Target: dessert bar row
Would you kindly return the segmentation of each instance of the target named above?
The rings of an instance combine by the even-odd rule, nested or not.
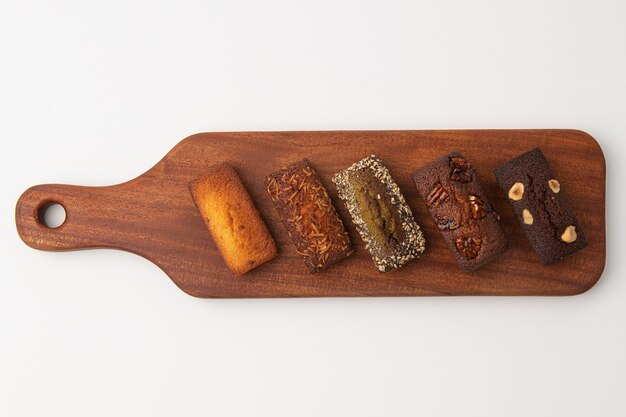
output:
[[[461,270],[468,272],[485,265],[507,250],[507,239],[499,224],[500,217],[493,209],[473,165],[455,150],[414,171],[413,181],[430,214]],[[371,155],[338,173],[331,179],[378,271],[385,272],[395,269],[418,257],[425,250],[425,239],[400,189],[381,160]],[[540,150],[534,149],[513,159],[496,170],[495,174],[530,243],[542,264],[548,265],[585,247],[587,241],[551,168]],[[353,247],[346,229],[326,190],[309,161],[304,159],[268,175],[265,180],[266,190],[297,251],[311,273],[323,270],[351,255]],[[226,163],[213,167],[190,183],[190,192],[224,260],[233,272],[242,274],[274,258],[277,253],[276,244],[235,169]]]

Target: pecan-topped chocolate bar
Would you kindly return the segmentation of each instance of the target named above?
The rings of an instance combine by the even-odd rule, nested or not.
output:
[[[499,219],[489,202],[473,166],[459,152],[454,151],[437,159],[416,171],[412,176],[418,192],[426,204],[433,219],[459,266],[464,272],[470,272],[488,263],[503,253],[507,248],[507,240],[499,224]]]
[[[495,174],[530,243],[543,265],[547,265],[555,262],[566,256],[574,253],[587,246],[587,240],[565,196],[560,183],[540,150],[536,148],[517,157],[495,170]]]

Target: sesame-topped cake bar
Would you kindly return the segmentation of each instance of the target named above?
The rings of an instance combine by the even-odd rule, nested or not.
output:
[[[342,260],[352,254],[352,244],[341,220],[332,203],[328,194],[308,160],[303,159],[273,173],[266,177],[265,182],[266,189],[284,226],[288,232],[296,248],[297,253],[302,256],[310,272],[314,273],[325,269],[331,265]]]
[[[340,197],[344,202],[361,237],[366,244],[366,248],[370,253],[377,269],[381,272],[385,272],[398,268],[413,259],[418,257],[425,249],[425,239],[410,210],[399,188],[380,159],[373,155],[363,159],[335,175],[333,179]]]

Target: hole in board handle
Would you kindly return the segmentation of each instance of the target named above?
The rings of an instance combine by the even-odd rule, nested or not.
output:
[[[37,215],[39,223],[48,228],[54,229],[59,227],[65,222],[66,218],[66,211],[64,207],[59,203],[53,201],[44,204],[38,209]]]

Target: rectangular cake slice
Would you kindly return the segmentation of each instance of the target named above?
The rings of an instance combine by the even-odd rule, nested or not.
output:
[[[338,191],[339,197],[343,200],[362,239],[371,255],[376,268],[381,272],[385,272],[398,268],[421,254],[425,247],[425,239],[410,210],[399,188],[380,159],[373,155],[363,159],[335,175],[333,179]]]
[[[493,210],[486,195],[473,166],[458,152],[454,151],[437,159],[416,171],[412,176],[415,184],[443,238],[461,269],[466,272],[472,271],[488,263],[503,253],[507,248],[507,240],[499,224],[498,216]]]
[[[275,257],[277,253],[275,242],[235,169],[230,165],[226,163],[210,168],[206,173],[192,181],[189,185],[190,193],[222,256],[230,269],[237,274],[243,274]]]
[[[543,265],[547,265],[555,262],[566,256],[574,253],[587,246],[587,241],[580,225],[573,212],[558,180],[541,151],[536,148],[515,158],[495,170],[495,174],[514,212],[530,243]]]
[[[325,269],[331,265],[342,260],[352,254],[352,244],[341,220],[328,194],[308,160],[305,159],[294,163],[269,175],[265,181],[267,191],[285,228],[288,232],[296,248],[298,254],[302,256],[310,272],[314,273]]]

